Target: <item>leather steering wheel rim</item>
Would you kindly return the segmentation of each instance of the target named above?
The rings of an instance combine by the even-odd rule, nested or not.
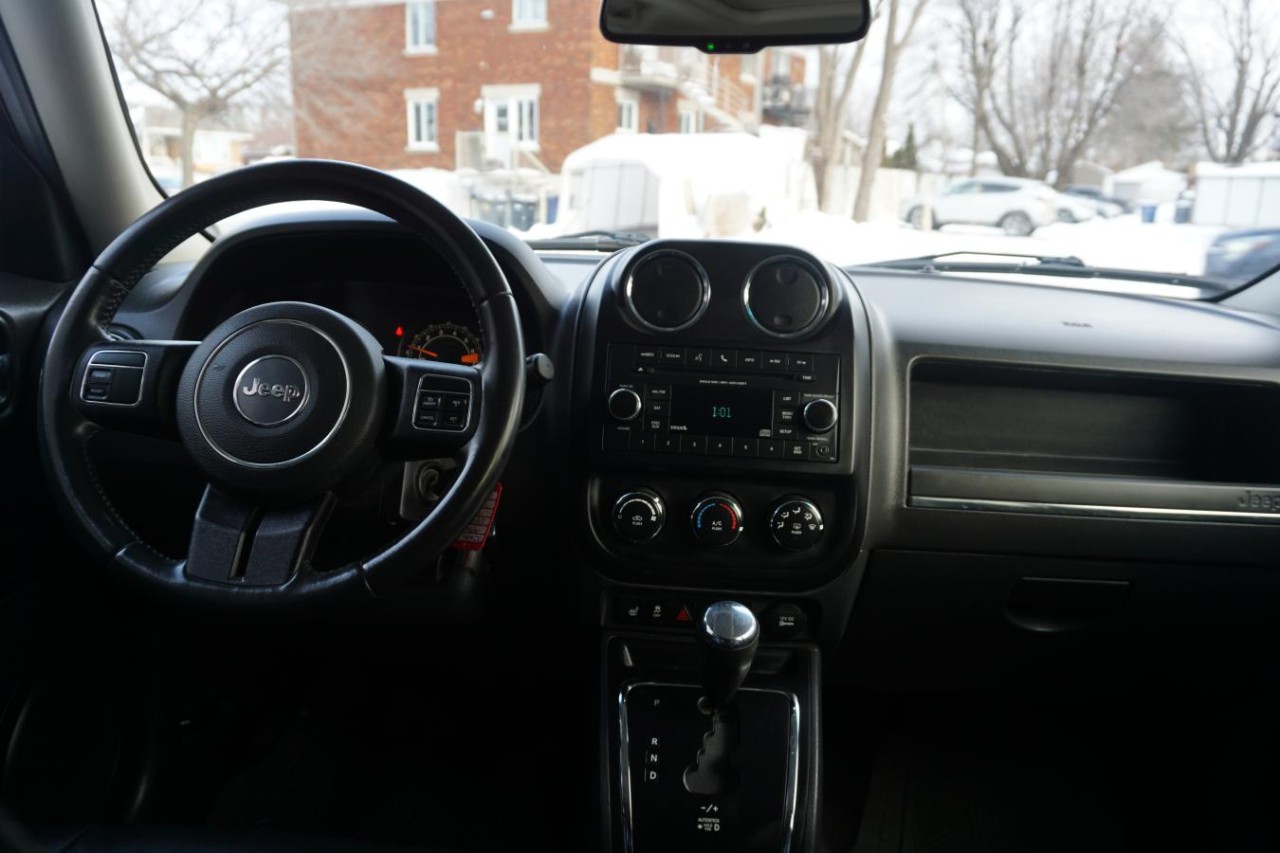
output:
[[[524,390],[524,349],[517,307],[504,275],[482,239],[460,218],[414,186],[374,169],[335,161],[293,160],[246,167],[202,182],[174,195],[135,221],[103,251],[72,292],[52,331],[40,379],[38,421],[40,451],[55,498],[67,522],[90,550],[148,588],[214,604],[230,603],[261,608],[312,609],[361,600],[393,588],[420,574],[457,536],[491,492],[506,461],[518,429]],[[328,572],[294,573],[285,583],[267,586],[209,582],[188,576],[185,561],[171,559],[154,550],[135,533],[112,504],[97,477],[87,451],[87,440],[101,428],[83,415],[74,388],[86,349],[111,341],[107,328],[133,287],[167,253],[194,234],[231,215],[270,203],[317,200],[352,204],[383,214],[426,241],[447,261],[473,301],[486,343],[485,357],[477,369],[479,402],[456,481],[429,515],[390,546],[369,557]]]

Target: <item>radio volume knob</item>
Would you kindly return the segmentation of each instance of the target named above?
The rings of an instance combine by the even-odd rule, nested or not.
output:
[[[628,422],[639,416],[642,410],[642,401],[640,397],[634,390],[626,388],[620,388],[613,391],[608,398],[607,408],[610,416],[619,421]]]
[[[825,399],[817,399],[807,403],[802,407],[801,416],[804,425],[808,431],[815,433],[825,433],[831,431],[835,426],[838,420],[838,409],[832,401]]]

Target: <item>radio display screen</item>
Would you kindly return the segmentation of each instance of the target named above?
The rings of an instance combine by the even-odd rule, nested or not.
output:
[[[773,394],[771,390],[734,387],[700,386],[677,386],[673,388],[669,421],[671,430],[699,434],[723,436],[758,436],[762,430],[771,430],[773,417]]]

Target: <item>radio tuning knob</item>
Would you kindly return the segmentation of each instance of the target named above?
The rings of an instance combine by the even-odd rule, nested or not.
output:
[[[832,401],[825,399],[817,399],[806,403],[801,410],[801,417],[805,427],[808,431],[821,434],[831,431],[836,425],[838,418],[838,410]]]
[[[608,398],[607,408],[611,417],[622,422],[629,422],[638,417],[642,410],[642,401],[640,397],[634,390],[626,388],[620,388],[613,391]]]

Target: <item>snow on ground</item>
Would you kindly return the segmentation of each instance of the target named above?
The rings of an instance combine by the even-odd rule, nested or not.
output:
[[[838,265],[847,265],[952,252],[986,252],[1079,257],[1087,265],[1199,275],[1203,273],[1205,252],[1211,241],[1225,229],[1160,221],[1144,225],[1135,214],[1077,224],[1057,223],[1037,230],[1029,237],[1006,237],[999,229],[976,226],[946,226],[938,231],[920,231],[895,220],[878,220],[864,223],[817,212],[805,212],[771,225],[750,239],[796,245]]]

